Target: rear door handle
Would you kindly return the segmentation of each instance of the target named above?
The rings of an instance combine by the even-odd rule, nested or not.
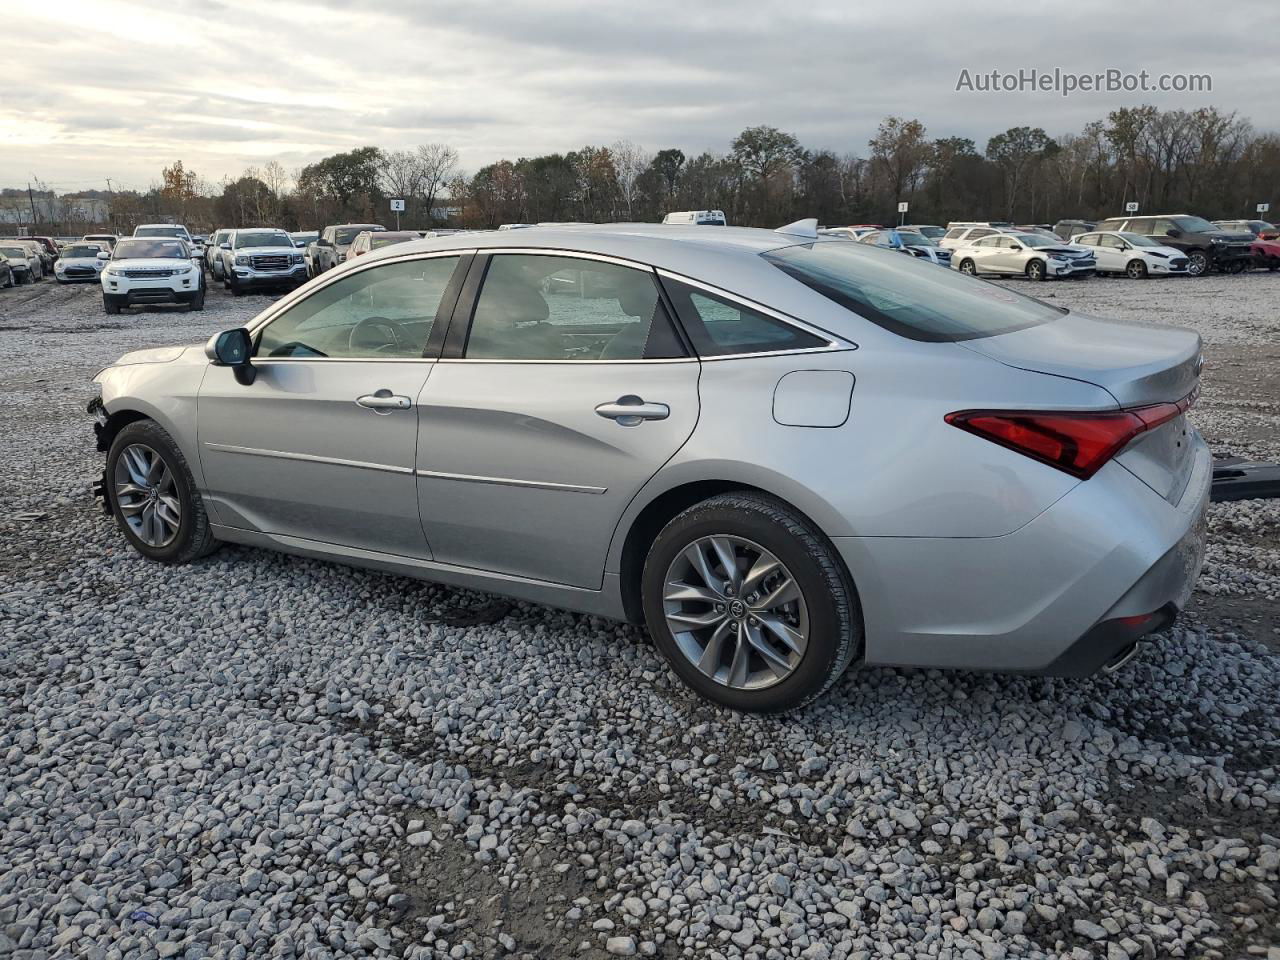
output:
[[[412,405],[411,399],[407,396],[395,395],[388,389],[383,388],[372,394],[362,396],[356,399],[356,403],[379,414],[388,414],[395,410],[409,409]]]
[[[625,395],[616,401],[603,403],[595,407],[595,411],[599,416],[613,420],[623,426],[635,426],[647,420],[662,420],[670,416],[670,407],[662,403],[647,403],[637,396]]]

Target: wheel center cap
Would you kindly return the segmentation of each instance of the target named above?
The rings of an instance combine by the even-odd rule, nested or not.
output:
[[[728,605],[728,612],[731,617],[735,619],[743,619],[747,611],[746,605],[741,599],[733,599]]]

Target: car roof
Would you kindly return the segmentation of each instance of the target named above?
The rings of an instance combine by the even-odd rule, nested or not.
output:
[[[414,240],[382,247],[339,267],[345,270],[383,260],[397,259],[417,253],[499,249],[529,251],[547,250],[618,258],[688,276],[762,302],[775,304],[796,298],[795,283],[780,270],[762,268],[761,253],[786,247],[824,243],[844,244],[848,241],[826,236],[805,237],[758,228],[726,227],[713,229],[692,225],[632,224],[623,223],[536,227],[518,231],[480,231]]]

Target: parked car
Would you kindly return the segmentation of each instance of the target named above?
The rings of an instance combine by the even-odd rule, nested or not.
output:
[[[0,239],[0,252],[8,259],[16,284],[33,283],[43,278],[43,269],[39,255],[31,246],[18,242],[11,238]]]
[[[285,231],[272,228],[245,228],[231,231],[230,236],[220,244],[221,268],[225,286],[237,297],[254,289],[272,287],[295,287],[307,281],[307,274],[304,258]]]
[[[981,225],[957,225],[949,226],[946,233],[938,242],[943,247],[955,251],[958,246],[965,244],[970,244],[982,238],[1011,232],[1015,232],[1012,227]]]
[[[103,248],[109,251],[114,249],[114,247],[119,238],[113,234],[86,234],[81,239],[82,242],[91,243],[99,243],[107,245]]]
[[[417,231],[382,231],[378,232],[362,231],[352,242],[348,251],[348,258],[352,258],[368,252],[398,243],[421,239]]]
[[[8,288],[16,285],[17,281],[11,262],[3,252],[3,247],[0,247],[0,287]]]
[[[111,254],[99,253],[107,262],[100,274],[104,309],[107,314],[119,314],[122,309],[140,304],[173,303],[186,305],[188,310],[203,311],[205,294],[203,271],[192,261],[190,249],[184,239],[173,237],[132,237],[119,241]]]
[[[723,211],[719,210],[698,210],[694,211],[680,211],[668,213],[664,216],[662,223],[667,225],[676,224],[692,225],[727,226],[727,220]]]
[[[820,227],[816,232],[821,236],[837,239],[857,240],[869,233],[883,228],[878,226],[868,225],[854,225],[850,226]]]
[[[780,232],[729,227],[707,235],[645,225],[538,229],[513,238],[495,231],[404,243],[357,258],[203,345],[131,353],[97,376],[97,445],[107,456],[99,487],[126,543],[151,560],[182,564],[231,541],[425,578],[645,624],[676,674],[702,695],[737,710],[778,711],[816,699],[852,662],[1079,675],[1122,667],[1151,632],[1167,626],[1188,601],[1201,563],[1212,466],[1208,448],[1184,415],[1197,391],[1202,343],[1194,331],[1094,319],[912,259],[818,236],[811,221]],[[544,293],[554,277],[595,295]]]
[[[382,232],[387,228],[377,224],[344,224],[325,227],[312,250],[312,268],[314,275],[320,275],[346,261],[350,245],[358,234],[365,231]]]
[[[1151,237],[1162,245],[1178,249],[1189,259],[1188,271],[1191,276],[1201,276],[1213,269],[1226,273],[1239,273],[1251,264],[1253,234],[1246,232],[1232,232],[1221,230],[1208,221],[1196,216],[1178,215],[1118,217],[1108,219],[1098,224],[1098,231],[1136,233]]]
[[[1250,246],[1253,265],[1273,271],[1280,269],[1280,238],[1265,239],[1259,235]]]
[[[932,240],[939,240],[947,233],[946,228],[936,225],[924,225],[913,224],[909,225],[904,225],[897,228],[900,231],[917,233],[927,237]]]
[[[53,263],[56,258],[50,256],[44,245],[33,238],[25,237],[8,237],[0,238],[0,242],[12,245],[19,245],[28,251],[28,259],[34,258],[36,268],[34,275],[34,280],[39,280],[52,272]]]
[[[870,231],[859,238],[857,242],[896,250],[936,264],[949,267],[952,253],[924,235],[908,231],[892,229]]]
[[[296,247],[305,250],[305,248],[319,238],[319,231],[295,231],[288,234]]]
[[[59,246],[55,238],[47,236],[31,236],[26,238],[39,244],[42,248],[47,259],[48,266],[45,272],[49,272],[53,263],[58,257],[60,250]]]
[[[99,254],[105,252],[103,245],[85,243],[69,245],[63,248],[59,257],[54,266],[54,275],[57,282],[62,283],[82,281],[97,281],[107,261],[99,258]]]
[[[1058,238],[1064,241],[1072,241],[1076,235],[1095,230],[1097,224],[1092,221],[1067,219],[1063,219],[1054,224],[1052,231]]]
[[[133,233],[133,237],[168,237],[181,239],[190,246],[192,242],[192,238],[185,226],[176,224],[144,224],[136,226]]]
[[[1250,232],[1255,238],[1261,237],[1270,238],[1266,235],[1276,235],[1279,231],[1275,224],[1262,220],[1219,220],[1212,222],[1214,226],[1227,232],[1236,233]]]
[[[1180,250],[1162,245],[1155,239],[1139,234],[1107,231],[1081,234],[1074,238],[1073,244],[1088,248],[1093,251],[1097,264],[1095,269],[1100,274],[1123,274],[1134,279],[1141,279],[1149,276],[1188,275],[1189,260]]]
[[[988,274],[1024,276],[1032,280],[1086,276],[1092,275],[1097,264],[1091,248],[1065,244],[1040,234],[1001,232],[961,244],[952,250],[952,266],[964,273],[976,276]]]
[[[210,235],[209,241],[206,245],[204,255],[205,267],[216,281],[224,281],[222,261],[222,244],[226,242],[233,230],[229,228],[221,228]]]

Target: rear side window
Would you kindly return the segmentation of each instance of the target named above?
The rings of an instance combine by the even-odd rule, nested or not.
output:
[[[709,357],[729,355],[791,351],[827,347],[829,341],[732,300],[691,285],[665,277],[663,283],[688,334],[700,356]],[[846,243],[834,242],[833,245],[852,246]]]
[[[849,244],[819,242],[782,248],[762,254],[764,259],[793,278],[854,313],[890,331],[913,340],[936,342],[959,341],[997,335],[1052,321],[1067,312],[987,282],[908,257],[887,257],[881,252]]]

